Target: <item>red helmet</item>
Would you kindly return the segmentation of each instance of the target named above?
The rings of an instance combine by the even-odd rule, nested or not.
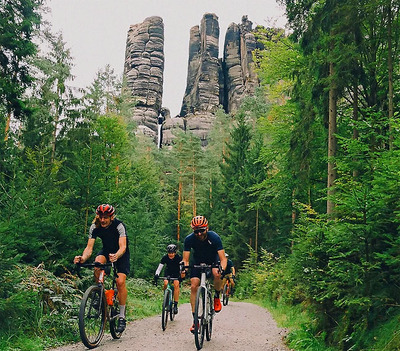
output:
[[[194,216],[191,222],[191,226],[193,229],[196,228],[204,228],[208,226],[208,222],[206,218],[203,216]]]
[[[102,204],[97,207],[96,212],[97,215],[105,214],[110,216],[114,215],[115,211],[115,209],[112,205],[106,204]]]

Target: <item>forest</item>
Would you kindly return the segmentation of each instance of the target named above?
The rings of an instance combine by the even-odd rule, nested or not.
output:
[[[130,242],[132,272],[130,279],[150,279],[167,244],[175,241],[181,249],[193,215],[206,215],[212,229],[221,235],[224,246],[238,269],[238,297],[260,299],[306,312],[310,319],[291,334],[298,341],[295,350],[398,350],[400,346],[399,322],[400,316],[400,125],[399,121],[400,91],[400,4],[398,0],[280,0],[286,11],[289,29],[257,27],[257,36],[264,46],[254,54],[260,86],[255,95],[246,97],[235,116],[219,111],[206,148],[201,147],[199,139],[191,134],[177,133],[173,147],[158,149],[154,142],[136,132],[129,116],[136,100],[126,91],[123,77],[118,77],[110,66],[100,69],[91,85],[84,89],[73,89],[73,58],[61,33],[53,33],[50,25],[42,21],[45,0],[0,0],[0,244],[0,315],[10,318],[0,318],[0,348],[7,349],[19,330],[28,335],[44,334],[55,339],[70,328],[69,305],[76,288],[71,278],[73,256],[82,253],[97,204],[110,202],[126,225]]]

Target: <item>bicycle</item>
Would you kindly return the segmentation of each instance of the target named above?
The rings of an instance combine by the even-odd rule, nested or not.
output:
[[[164,294],[162,308],[162,313],[161,317],[162,323],[162,329],[164,332],[167,326],[168,318],[169,317],[171,321],[173,321],[175,316],[173,305],[174,289],[173,281],[178,280],[180,279],[178,278],[173,278],[169,276],[167,277],[159,277],[159,279],[167,280],[168,281],[166,289],[164,290]]]
[[[195,344],[198,351],[202,348],[205,335],[207,341],[211,341],[212,334],[213,318],[215,314],[211,288],[211,284],[209,279],[212,275],[211,269],[220,266],[218,265],[210,265],[203,263],[191,266],[194,268],[199,268],[201,273],[200,280],[200,285],[198,289],[195,302],[194,325],[194,330]]]
[[[226,281],[223,288],[222,295],[222,301],[224,306],[228,305],[229,300],[231,293],[231,283],[230,279],[231,279],[228,275],[226,278]]]
[[[117,332],[117,322],[119,315],[119,304],[117,296],[118,292],[116,286],[116,279],[118,276],[114,263],[109,263],[103,264],[97,262],[85,264],[77,264],[78,276],[80,267],[91,268],[96,267],[100,269],[99,282],[92,285],[85,291],[81,301],[79,315],[79,328],[81,340],[86,347],[90,349],[97,347],[103,338],[106,322],[108,320],[111,334],[114,339],[119,339],[123,332]],[[111,266],[113,273],[111,286],[107,290],[104,282],[105,274],[105,270]]]

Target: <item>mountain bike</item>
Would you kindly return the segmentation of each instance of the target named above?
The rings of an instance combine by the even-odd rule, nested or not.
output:
[[[117,332],[117,328],[119,313],[119,304],[117,296],[118,292],[116,286],[116,279],[118,276],[114,263],[109,263],[103,264],[96,262],[85,264],[77,264],[78,276],[80,267],[92,268],[96,267],[100,269],[99,281],[87,289],[84,294],[81,301],[79,315],[79,328],[81,340],[86,347],[90,349],[97,347],[103,338],[106,322],[108,319],[111,336],[115,339],[119,339],[123,332]],[[110,272],[110,266],[112,269],[112,284],[106,288],[105,283],[106,270]]]
[[[172,322],[173,321],[175,315],[173,306],[174,288],[173,281],[178,280],[180,279],[178,278],[173,278],[169,276],[167,277],[159,277],[159,279],[166,280],[168,281],[166,289],[164,290],[164,294],[162,308],[162,313],[161,317],[162,323],[162,329],[163,331],[167,328],[168,316]]]
[[[226,281],[223,288],[222,295],[222,301],[224,306],[228,305],[229,300],[231,293],[231,283],[230,279],[231,279],[228,275],[226,278]]]
[[[195,345],[198,350],[202,348],[205,335],[207,341],[210,341],[212,334],[213,318],[215,314],[211,288],[210,278],[212,277],[212,268],[219,266],[202,263],[198,265],[193,265],[193,268],[199,268],[201,273],[200,280],[200,285],[197,292],[195,303],[194,326]]]

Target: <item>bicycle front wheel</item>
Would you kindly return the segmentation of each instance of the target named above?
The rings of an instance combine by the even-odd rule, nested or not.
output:
[[[213,319],[214,315],[213,302],[212,296],[210,292],[208,292],[208,302],[206,308],[206,315],[208,316],[206,326],[206,340],[209,341],[211,340],[212,333]]]
[[[196,347],[199,351],[203,345],[205,332],[206,322],[206,293],[204,287],[199,287],[197,293],[195,303],[195,309],[194,322],[195,326],[194,330],[195,342]]]
[[[228,305],[229,299],[230,290],[229,283],[227,283],[224,285],[223,292],[223,304],[224,306]]]
[[[169,289],[166,289],[164,292],[164,296],[162,308],[162,330],[166,330],[169,314],[171,297],[171,293]]]
[[[117,296],[117,290],[115,293],[115,298],[112,306],[110,307],[109,312],[109,320],[110,332],[112,336],[114,339],[118,339],[122,336],[122,332],[117,332],[117,328],[120,311],[119,306],[119,302]]]
[[[105,298],[100,287],[95,285],[93,285],[87,289],[83,296],[80,307],[79,318],[79,329],[82,342],[87,348],[91,349],[97,347],[102,339],[104,333],[106,318],[106,313]]]

